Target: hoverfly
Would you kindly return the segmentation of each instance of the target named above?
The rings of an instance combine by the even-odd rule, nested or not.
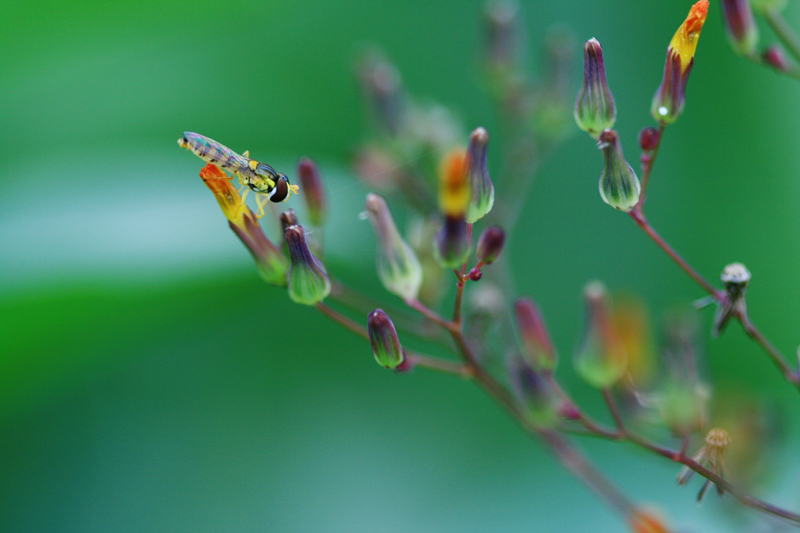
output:
[[[273,202],[284,202],[299,191],[297,185],[291,185],[288,178],[285,174],[276,172],[272,167],[266,164],[249,158],[249,151],[241,155],[214,140],[194,132],[184,132],[178,143],[182,147],[188,149],[203,160],[224,169],[230,170],[233,174],[237,176],[241,185],[246,186],[256,192],[266,196]],[[261,213],[263,213],[263,204],[257,201]]]

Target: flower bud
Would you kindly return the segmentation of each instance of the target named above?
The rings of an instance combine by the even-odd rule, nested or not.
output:
[[[317,166],[311,159],[305,157],[300,159],[298,166],[298,174],[306,203],[309,219],[312,225],[316,226],[320,226],[324,223],[326,216],[326,198]]]
[[[485,51],[486,61],[491,73],[497,76],[509,76],[516,68],[521,47],[521,30],[520,26],[519,5],[515,0],[494,0],[487,3],[485,10]]]
[[[659,135],[658,131],[654,128],[650,127],[645,127],[640,131],[639,136],[639,140],[640,148],[645,152],[649,152],[655,149],[659,142]]]
[[[762,57],[765,62],[780,72],[788,72],[790,69],[790,63],[783,49],[776,45],[771,45],[762,53]]]
[[[405,358],[393,323],[387,314],[381,309],[376,309],[368,315],[368,331],[374,357],[377,363],[383,367],[389,369],[395,369],[403,363]]]
[[[599,147],[603,153],[604,165],[599,184],[599,190],[602,198],[606,203],[615,208],[626,212],[632,210],[639,201],[640,185],[637,175],[624,157],[617,133],[613,130],[605,130],[600,135]]]
[[[676,121],[682,112],[685,104],[685,90],[702,27],[706,19],[709,4],[708,0],[701,0],[693,5],[685,21],[678,29],[668,47],[664,73],[662,82],[654,96],[651,107],[651,113],[655,120],[661,124],[670,124]]]
[[[449,268],[458,268],[466,261],[471,247],[471,243],[467,229],[467,222],[462,218],[446,216],[442,227],[436,235],[434,241],[434,256],[441,266]]]
[[[377,266],[379,278],[387,290],[406,300],[411,300],[417,297],[422,280],[422,268],[414,250],[401,238],[385,200],[380,196],[370,193],[367,197],[365,207],[374,228],[378,242],[377,255]]]
[[[597,139],[603,130],[612,128],[615,122],[616,114],[615,102],[607,83],[602,49],[600,44],[596,39],[592,38],[584,44],[584,71],[583,84],[576,101],[574,112],[575,119],[579,128],[587,132]]]
[[[724,300],[718,304],[713,323],[712,332],[712,336],[716,337],[725,330],[728,323],[733,316],[746,316],[746,307],[745,294],[751,278],[749,270],[742,263],[733,263],[726,266],[722,272],[721,279],[725,288],[726,296]]]
[[[583,341],[575,357],[575,363],[576,369],[583,379],[596,388],[607,388],[615,384],[622,376],[627,369],[628,358],[625,348],[616,331],[609,312],[605,287],[599,282],[591,282],[584,290],[584,294],[586,309],[586,323]]]
[[[361,63],[359,70],[359,77],[362,83],[364,93],[376,117],[378,126],[389,136],[396,136],[400,131],[403,125],[406,109],[400,74],[396,67],[388,61],[378,52],[371,52]]]
[[[467,223],[473,223],[485,216],[492,209],[494,201],[494,188],[488,170],[487,162],[488,132],[483,128],[477,128],[471,134],[466,156],[466,160],[470,197],[466,215]]]
[[[685,436],[704,427],[707,417],[707,407],[709,396],[709,389],[702,383],[691,384],[683,380],[673,378],[665,386],[658,406],[660,422],[676,436]]]
[[[521,340],[523,356],[528,364],[536,371],[545,371],[554,370],[556,363],[556,355],[542,316],[538,307],[535,302],[527,298],[520,298],[515,302],[514,309],[517,325]]]
[[[485,229],[479,238],[476,251],[476,255],[480,262],[487,265],[496,261],[501,253],[503,249],[505,241],[505,231],[499,226],[494,225]]]
[[[458,148],[447,153],[440,163],[439,198],[439,209],[445,216],[464,218],[470,203],[471,191],[468,171],[470,166],[467,155]]]
[[[298,225],[298,219],[294,210],[290,208],[285,211],[281,213],[280,218],[282,229],[285,233],[289,226]]]
[[[537,373],[519,357],[515,357],[509,360],[509,376],[512,390],[518,401],[524,407],[526,416],[531,422],[541,426],[551,426],[557,422],[559,407],[559,403],[550,385],[544,377]]]
[[[215,196],[224,214],[229,221],[229,225],[249,251],[254,259],[260,275],[267,283],[278,286],[285,286],[289,264],[284,254],[268,239],[259,225],[257,219],[250,209],[245,205],[243,199],[227,174],[221,168],[209,163],[201,170],[200,175],[206,185]]]
[[[325,299],[331,291],[331,284],[323,264],[310,251],[307,244],[302,226],[296,225],[287,228],[285,234],[289,249],[291,260],[291,266],[289,271],[288,282],[289,296],[295,302],[306,305],[315,305]]]
[[[740,54],[747,56],[752,54],[756,51],[756,47],[758,40],[758,29],[754,19],[749,0],[722,0],[721,3],[727,36],[735,51]]]

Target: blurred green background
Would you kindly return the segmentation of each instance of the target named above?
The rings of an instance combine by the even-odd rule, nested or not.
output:
[[[259,281],[249,256],[226,226],[215,202],[197,177],[201,162],[175,144],[182,131],[197,131],[290,172],[303,154],[315,158],[323,169],[334,215],[326,233],[329,271],[396,305],[376,282],[371,227],[358,217],[368,183],[357,185],[349,166],[367,125],[354,72],[356,52],[376,42],[396,64],[410,93],[454,108],[467,128],[497,124],[480,79],[481,1],[105,2],[4,2],[0,27],[0,530],[14,531],[621,531],[625,525],[470,384],[422,370],[399,376],[375,366],[367,344]],[[692,74],[685,114],[667,132],[649,194],[649,216],[654,225],[705,276],[715,280],[725,264],[741,260],[754,274],[748,301],[752,318],[784,353],[794,354],[798,335],[800,155],[796,148],[800,85],[737,58],[727,48],[717,3],[713,1]],[[575,381],[568,361],[582,328],[581,288],[589,279],[602,278],[612,290],[640,293],[656,318],[703,295],[623,214],[603,205],[596,190],[602,159],[590,140],[577,132],[544,161],[506,253],[520,291],[538,299],[564,360],[560,372],[579,398],[599,413],[599,396]],[[531,74],[541,71],[542,36],[554,23],[568,24],[579,44],[594,35],[602,42],[619,115],[617,127],[631,162],[638,157],[635,140],[640,127],[650,125],[649,104],[663,69],[665,47],[692,2],[581,1],[523,2]],[[754,487],[761,496],[794,509],[800,508],[798,447],[797,396],[735,324],[722,338],[709,343],[703,364],[714,383],[729,392],[730,408],[766,401],[787,418],[780,447],[768,459],[771,484]],[[714,496],[699,507],[694,504],[696,486],[677,488],[674,465],[625,446],[582,440],[581,446],[635,500],[656,503],[681,530],[739,530],[755,513],[738,513]],[[792,2],[786,16],[800,26],[800,6]],[[581,62],[575,58],[573,88],[577,92]],[[494,172],[495,187],[502,188],[504,177]]]

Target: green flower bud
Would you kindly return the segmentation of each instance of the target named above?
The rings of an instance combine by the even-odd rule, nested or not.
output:
[[[602,49],[601,45],[596,39],[592,38],[584,44],[584,71],[583,84],[575,104],[574,114],[576,122],[579,127],[597,139],[602,131],[613,127],[616,117],[616,111],[614,99],[607,82]]]
[[[606,203],[615,208],[626,212],[632,210],[639,201],[640,185],[638,178],[632,167],[628,164],[624,157],[617,133],[612,129],[601,132],[598,146],[603,153],[604,165],[599,184],[599,190],[602,198]]]
[[[298,225],[294,225],[287,228],[285,234],[289,249],[291,261],[288,278],[289,297],[295,302],[306,305],[315,305],[325,299],[331,291],[331,284],[323,264],[311,253],[306,242],[303,227]]]
[[[512,390],[519,403],[524,407],[527,418],[532,422],[540,426],[552,426],[557,422],[559,405],[554,393],[546,379],[536,372],[519,357],[515,357],[509,360],[508,372]]]
[[[556,355],[540,311],[535,302],[527,298],[520,298],[515,302],[514,309],[518,330],[520,335],[524,359],[537,371],[545,371],[554,369],[556,365]]]
[[[379,278],[387,290],[406,300],[416,299],[422,282],[422,268],[414,251],[402,238],[397,229],[385,200],[380,196],[370,193],[367,197],[365,207],[374,228],[378,242],[377,255],[377,266]]]
[[[388,315],[381,309],[377,309],[368,315],[368,331],[371,345],[376,362],[383,367],[389,369],[395,369],[404,362],[405,357],[397,335],[396,329]]]
[[[472,132],[467,150],[466,157],[470,197],[465,220],[469,223],[473,223],[485,216],[492,209],[494,202],[494,187],[489,175],[487,163],[488,133],[484,128],[477,128]]]
[[[628,357],[624,346],[616,332],[609,312],[605,287],[599,282],[591,282],[584,290],[584,294],[586,309],[586,323],[583,341],[575,357],[575,366],[577,371],[585,381],[597,388],[607,388],[615,384],[622,376],[627,369]]]

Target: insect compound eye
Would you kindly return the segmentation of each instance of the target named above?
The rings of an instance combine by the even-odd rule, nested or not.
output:
[[[271,202],[282,202],[287,196],[289,191],[288,180],[284,177],[286,176],[282,176],[276,181],[276,185],[270,197]]]

